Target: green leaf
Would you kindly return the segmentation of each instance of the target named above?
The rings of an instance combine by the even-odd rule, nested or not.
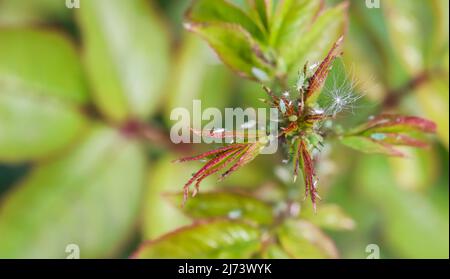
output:
[[[187,15],[187,19],[195,23],[227,23],[239,25],[251,34],[255,39],[262,40],[264,36],[262,30],[258,26],[246,13],[236,6],[223,0],[217,0],[213,1],[207,0],[196,0],[188,11]]]
[[[118,123],[129,117],[145,118],[157,109],[159,100],[163,93],[162,89],[167,77],[169,60],[169,46],[168,37],[163,26],[159,22],[155,13],[149,5],[148,1],[140,0],[123,1],[119,0],[100,0],[96,1],[87,1],[79,11],[78,16],[84,48],[84,56],[91,83],[93,88],[96,103],[105,115]]]
[[[393,156],[404,156],[401,152],[395,149],[389,144],[384,143],[362,136],[348,136],[340,139],[340,142],[345,145],[356,150],[366,153],[376,153],[388,155]]]
[[[281,48],[283,52],[287,51],[288,47],[295,43],[297,45],[303,39],[312,23],[314,18],[320,10],[321,1],[300,0],[287,0],[279,2],[271,25],[270,40],[270,45],[277,48]]]
[[[338,258],[338,253],[333,241],[325,235],[322,231],[312,224],[306,221],[300,220],[288,220],[279,228],[278,237],[282,247],[292,257],[301,259],[304,258]]]
[[[360,134],[369,135],[373,133],[404,133],[413,132],[434,133],[436,130],[436,124],[431,121],[418,117],[412,116],[408,116],[389,114],[382,114],[375,117],[369,121],[352,130],[350,133],[353,134]]]
[[[300,214],[300,218],[304,219],[319,227],[326,229],[335,230],[350,230],[354,229],[355,225],[354,220],[345,213],[341,207],[335,204],[319,204],[317,212],[316,211],[315,215],[310,202],[304,202],[302,206]]]
[[[201,222],[177,230],[163,236],[155,240],[149,241],[143,244],[134,255],[135,258],[213,258],[248,258],[261,248],[260,237],[260,233],[258,229],[250,225],[245,223],[226,220],[214,220],[216,221]]]
[[[84,117],[68,103],[61,101],[56,98],[49,97],[44,94],[38,95],[36,91],[18,84],[0,81],[0,161],[13,162],[18,162],[43,158],[63,150],[67,146],[75,141],[86,125],[86,121]]]
[[[259,224],[270,224],[273,220],[272,208],[267,204],[257,199],[239,194],[227,192],[201,192],[194,197],[188,200],[182,209],[183,212],[194,219],[222,217],[227,217],[231,219],[246,219],[254,221]],[[169,200],[176,206],[181,206],[183,199],[183,194],[176,194],[174,195],[168,195]]]
[[[65,249],[68,244],[75,244],[80,247],[81,258],[107,257],[116,252],[131,231],[136,221],[144,178],[145,168],[145,158],[138,144],[123,137],[113,130],[105,128],[97,128],[91,132],[85,140],[67,156],[37,166],[24,181],[5,196],[0,207],[0,258],[62,258],[67,256]]]
[[[223,62],[239,75],[251,79],[259,79],[263,76],[270,75],[267,62],[264,57],[262,49],[258,44],[245,29],[238,25],[232,24],[224,24],[210,23],[206,24],[190,23],[185,25],[187,29],[198,34],[205,39],[216,52]]]
[[[270,23],[272,15],[273,5],[273,1],[271,0],[247,0],[248,4],[250,8],[250,13],[254,14],[254,18],[262,25],[265,30],[269,31],[270,29]]]
[[[27,85],[30,89],[46,96],[56,97],[63,101],[79,104],[86,103],[88,98],[86,86],[79,58],[73,45],[67,38],[55,32],[35,30],[18,29],[2,29],[0,32],[0,81],[9,80]]]
[[[280,49],[280,55],[283,57],[288,68],[288,72],[293,72],[297,73],[304,63],[308,61],[311,63],[321,61],[332,46],[345,32],[347,24],[347,12],[348,2],[344,2],[336,6],[320,13],[314,21],[308,30],[303,36],[298,36],[297,39],[290,42],[286,42]]]
[[[2,29],[0,35],[0,161],[17,162],[42,158],[62,149],[75,140],[79,136],[85,125],[85,119],[75,106],[83,104],[88,101],[86,86],[82,72],[82,68],[73,45],[64,37],[54,32],[33,30],[15,29]]]

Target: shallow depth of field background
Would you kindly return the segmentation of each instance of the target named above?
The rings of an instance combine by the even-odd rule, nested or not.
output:
[[[86,15],[81,20],[59,0],[0,0],[0,258],[66,257],[65,249],[73,234],[82,239],[81,257],[128,257],[142,241],[154,238],[191,222],[163,197],[162,193],[179,191],[194,170],[200,166],[196,163],[174,164],[170,162],[181,155],[160,138],[137,144],[122,136],[133,131],[133,124],[119,124],[125,115],[137,115],[160,133],[167,135],[173,122],[169,119],[171,109],[178,107],[192,108],[192,99],[202,99],[202,107],[260,107],[259,98],[264,96],[259,84],[239,78],[226,68],[203,41],[183,29],[182,16],[191,1],[173,0],[149,1],[152,11],[148,13],[149,21],[141,14],[127,14],[126,19],[135,23],[135,30],[126,30],[123,23],[115,21],[113,11],[101,18],[109,20],[106,30],[97,27],[95,14]],[[367,244],[379,245],[381,258],[449,258],[449,154],[448,1],[397,0],[397,10],[385,4],[386,0],[381,0],[381,9],[367,9],[363,1],[351,1],[349,31],[345,40],[343,60],[347,74],[361,82],[357,91],[366,95],[348,117],[355,124],[382,110],[384,100],[427,70],[429,74],[424,82],[403,91],[398,103],[386,109],[404,114],[421,116],[436,121],[438,133],[431,138],[431,147],[424,150],[406,149],[409,158],[403,159],[361,154],[340,145],[331,145],[326,148],[328,158],[319,164],[320,192],[324,202],[338,204],[355,221],[355,229],[344,231],[325,231],[335,242],[342,258],[365,258]],[[286,182],[282,154],[263,156],[219,184],[209,178],[202,186],[202,190],[239,188],[244,191],[278,188]],[[112,61],[97,58],[96,53],[83,53],[84,38],[88,38],[99,53],[107,46],[102,32],[114,32],[108,35],[118,47],[112,55]],[[74,56],[70,45],[55,43],[41,47],[32,34],[35,29],[63,35],[76,48]],[[8,86],[12,71],[17,71],[30,78],[26,92]],[[96,75],[98,69],[109,68],[123,64],[114,74],[122,78],[113,79]],[[16,46],[2,44],[3,33],[13,29],[17,30]],[[61,80],[55,88],[51,86],[52,98],[41,96],[40,89],[47,89],[45,81]],[[430,62],[435,46],[446,46],[446,53]],[[121,35],[133,31],[135,42],[121,41]],[[196,145],[189,154],[209,149],[206,145]],[[143,68],[144,75],[134,74],[129,65]],[[120,99],[118,91],[134,96],[126,100]],[[76,113],[81,114],[96,121],[80,120]],[[36,56],[21,52],[34,47]],[[127,80],[129,87],[121,85],[116,79]],[[35,136],[41,140],[29,142],[26,138]],[[22,186],[33,187],[32,191],[21,191]],[[57,55],[67,48],[71,55]],[[21,61],[16,69],[9,61]],[[80,145],[84,146],[82,151],[72,154]],[[132,85],[148,86],[141,91]],[[44,131],[44,136],[32,134],[36,131]],[[132,8],[115,12],[131,13]],[[15,204],[3,205],[13,198]],[[147,58],[153,62],[151,66],[146,65]],[[48,60],[40,67],[35,64]],[[94,89],[103,93],[93,95]],[[297,182],[302,195],[301,182]],[[148,96],[139,95],[143,90]]]

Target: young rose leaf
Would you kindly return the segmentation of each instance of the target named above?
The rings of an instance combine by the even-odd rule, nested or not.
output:
[[[262,40],[264,36],[262,31],[254,21],[243,11],[238,7],[224,0],[217,0],[213,1],[209,0],[196,0],[186,14],[186,18],[191,22],[196,23],[227,23],[239,25],[255,38],[259,40]]]
[[[436,125],[432,122],[419,117],[384,114],[376,117],[354,129],[341,138],[341,142],[348,146],[366,153],[380,153],[393,156],[403,156],[403,153],[393,148],[394,145],[400,145],[423,148],[429,145],[425,142],[413,137],[421,133],[434,133],[436,129]]]
[[[259,80],[263,76],[267,76],[271,75],[269,62],[267,61],[259,44],[242,26],[234,24],[224,23],[196,23],[192,22],[185,25],[188,30],[197,33],[207,41],[225,64],[238,74],[243,77],[255,80]]]
[[[270,27],[270,23],[273,6],[273,1],[271,0],[247,0],[248,4],[250,8],[250,13],[253,13],[255,18],[262,26],[266,31],[269,31]]]
[[[138,250],[134,253],[133,258],[182,258],[186,259],[209,258],[214,259],[219,258],[248,258],[255,253],[260,250],[261,246],[259,229],[246,223],[227,220],[216,220],[212,221],[195,223],[190,226],[180,228],[157,239],[148,241],[142,244]]]
[[[243,166],[247,164],[257,157],[262,149],[263,149],[266,142],[262,139],[252,143],[241,143],[233,144],[197,155],[197,156],[182,158],[175,162],[195,161],[211,157],[207,163],[199,170],[195,173],[192,176],[184,186],[184,194],[183,205],[189,196],[189,188],[195,181],[195,187],[192,195],[195,196],[199,189],[200,184],[205,178],[226,168],[229,167],[226,171],[222,173],[219,180],[222,180]]]
[[[415,131],[427,133],[435,133],[436,129],[436,124],[433,122],[419,117],[411,116],[406,116],[390,114],[382,114],[375,117],[366,123],[356,128],[349,133],[352,134],[361,134],[384,133],[406,133]]]
[[[429,145],[427,142],[420,140],[414,138],[407,135],[400,134],[394,133],[373,133],[369,136],[373,139],[376,139],[381,141],[385,143],[396,145],[401,145],[414,147],[423,148],[427,147]]]
[[[289,46],[292,46],[292,44],[303,39],[304,36],[310,27],[323,4],[323,1],[295,0],[285,0],[278,3],[271,25],[270,34],[270,45],[278,49],[281,49],[281,53],[285,53]]]
[[[286,220],[277,232],[278,238],[284,251],[292,257],[298,259],[321,258],[338,258],[338,253],[333,241],[329,238],[317,227],[309,222],[301,220]]]
[[[345,145],[356,150],[366,153],[376,153],[383,154],[391,156],[400,156],[400,157],[404,156],[403,153],[397,150],[390,144],[379,141],[363,136],[348,136],[340,138],[340,142]]]
[[[343,41],[343,37],[340,37],[334,44],[329,51],[327,55],[324,59],[320,64],[310,79],[308,89],[307,87],[306,93],[304,97],[305,101],[309,100],[314,94],[321,90],[324,84],[330,70],[331,66],[336,57],[340,54],[339,47]]]
[[[345,213],[341,207],[335,204],[321,204],[318,211],[315,214],[312,207],[309,203],[303,203],[301,209],[300,215],[299,217],[308,221],[317,226],[325,229],[336,230],[351,230],[355,228],[355,221]]]
[[[296,172],[299,167],[302,171],[305,188],[305,199],[309,194],[313,207],[314,211],[316,212],[316,198],[320,198],[317,192],[317,181],[315,175],[315,170],[313,161],[309,150],[308,149],[304,139],[300,139],[298,142],[297,154],[295,160],[296,162],[294,174],[294,180],[296,177]]]
[[[224,217],[232,219],[244,219],[251,220],[259,224],[267,225],[273,222],[273,215],[271,206],[259,200],[252,197],[240,194],[227,192],[207,192],[197,194],[195,199],[189,200],[182,209],[185,214],[195,219],[203,219],[218,217]],[[176,206],[178,206],[183,200],[183,194],[171,194],[167,196],[170,202]]]
[[[303,66],[305,62],[309,61],[313,63],[325,57],[327,52],[339,38],[343,36],[346,30],[347,22],[347,14],[348,2],[344,2],[334,7],[320,11],[315,17],[307,30],[302,36],[298,36],[296,40],[284,43],[280,50],[280,54],[283,58],[287,66],[287,73],[295,73]],[[310,1],[314,3],[318,1]]]

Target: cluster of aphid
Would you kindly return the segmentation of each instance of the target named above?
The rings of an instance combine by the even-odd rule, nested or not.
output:
[[[337,49],[342,41],[341,37],[334,45],[321,63],[310,67],[306,65],[298,77],[296,85],[289,91],[285,91],[280,94],[275,94],[270,88],[263,86],[269,98],[261,100],[278,110],[279,120],[278,140],[286,146],[288,151],[293,170],[293,179],[295,183],[300,169],[302,174],[305,187],[305,197],[309,196],[316,211],[316,199],[321,199],[317,191],[318,181],[315,171],[313,154],[320,152],[323,146],[324,136],[323,124],[335,118],[338,113],[348,110],[352,111],[355,103],[361,96],[354,93],[355,82],[346,79],[338,86],[336,80],[331,88],[322,89],[333,62],[340,54]],[[343,143],[355,149],[354,141],[363,142],[365,148],[355,148],[365,152],[381,153],[393,156],[402,156],[401,152],[392,147],[395,145],[404,145],[418,147],[425,147],[426,143],[408,135],[408,131],[415,131],[433,133],[435,129],[435,123],[416,117],[389,115],[382,114],[340,136],[348,138]],[[184,201],[188,197],[190,185],[195,184],[193,195],[197,193],[201,181],[212,174],[225,170],[220,176],[219,181],[250,162],[258,156],[267,143],[267,137],[263,137],[251,142],[231,143],[226,146],[192,157],[182,158],[178,162],[201,160],[207,160],[204,166],[194,174],[184,186]],[[218,133],[213,133],[209,136],[224,138],[238,135],[237,131],[222,131]],[[325,99],[322,109],[318,104],[318,92],[322,92],[321,97]]]
[[[265,86],[263,88],[269,97],[263,101],[279,111],[280,119],[280,129],[278,135],[278,139],[288,144],[294,168],[294,182],[301,168],[305,186],[305,195],[309,195],[315,207],[316,198],[319,198],[317,191],[317,182],[312,154],[312,150],[321,146],[323,139],[315,129],[315,124],[331,117],[325,110],[315,109],[313,98],[316,93],[321,90],[333,62],[338,55],[337,49],[342,40],[340,38],[332,48],[325,59],[319,65],[310,67],[306,65],[299,75],[295,88],[295,98],[287,91],[278,96],[271,89]],[[254,159],[266,144],[265,140],[260,140],[250,143],[236,143],[195,156],[177,160],[180,162],[209,159],[204,166],[191,177],[184,187],[185,199],[187,199],[190,185],[195,184],[193,195],[197,193],[201,181],[208,176],[218,172],[230,166],[220,177],[222,179]],[[215,136],[226,137],[227,133],[216,133]],[[344,101],[349,101],[344,95]]]

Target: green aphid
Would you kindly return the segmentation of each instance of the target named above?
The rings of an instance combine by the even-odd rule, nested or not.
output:
[[[280,110],[283,114],[286,113],[286,106],[284,102],[285,101],[281,101],[280,100],[279,105]]]
[[[322,141],[323,143],[323,137],[321,135],[314,133],[312,133],[307,136],[307,139],[310,145],[315,148],[319,149],[323,146]]]
[[[297,91],[302,91],[305,86],[306,80],[307,82],[306,75],[304,73],[300,73],[297,81],[296,86]]]
[[[384,140],[386,137],[386,135],[382,133],[374,133],[370,135],[371,138],[375,140],[380,141]]]

